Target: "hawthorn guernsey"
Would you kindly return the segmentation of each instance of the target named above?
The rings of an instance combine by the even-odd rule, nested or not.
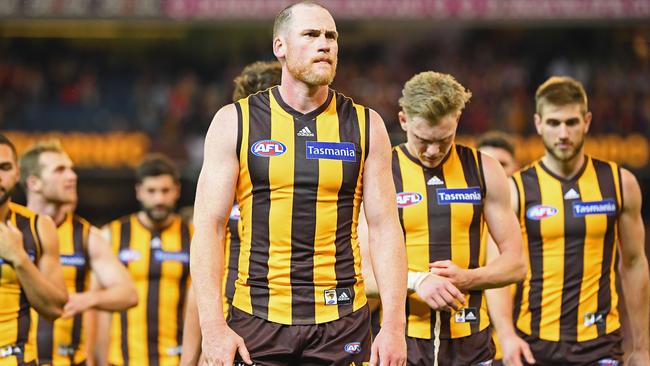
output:
[[[437,200],[438,198],[438,204],[442,205],[445,204],[457,203],[482,204],[482,198],[481,191],[480,187],[472,187],[470,188],[460,188],[456,189],[444,188],[440,188],[436,190]]]

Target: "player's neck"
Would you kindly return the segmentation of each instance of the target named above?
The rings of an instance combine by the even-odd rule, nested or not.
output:
[[[137,214],[138,220],[144,227],[151,231],[161,232],[165,229],[171,225],[175,217],[175,214],[170,214],[165,220],[161,221],[157,221],[151,220],[147,214],[143,211],[139,211]]]
[[[65,219],[67,213],[64,209],[63,205],[59,203],[50,202],[38,195],[32,195],[28,194],[27,201],[27,207],[33,211],[40,215],[46,215],[50,217],[55,223],[58,227]]]
[[[542,157],[542,161],[547,168],[553,173],[558,176],[564,179],[570,179],[575,177],[580,171],[584,164],[586,158],[582,149],[576,156],[571,159],[567,160],[559,160],[552,156],[547,152],[543,158]]]
[[[304,114],[312,111],[324,104],[327,99],[329,87],[326,85],[318,86],[308,85],[301,81],[297,80],[291,76],[284,76],[289,73],[283,73],[281,85],[279,87],[280,94],[285,103],[295,110]]]

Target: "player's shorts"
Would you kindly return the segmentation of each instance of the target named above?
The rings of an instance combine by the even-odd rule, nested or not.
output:
[[[439,339],[440,342],[437,353],[437,363],[436,356],[435,339],[423,339],[407,337],[407,365],[426,365],[453,366],[486,366],[491,365],[495,352],[494,344],[491,337],[492,329],[489,327],[478,333],[465,337],[453,339]]]
[[[360,366],[365,362],[369,362],[371,350],[371,341],[369,320],[370,316],[368,306],[364,307],[349,315],[337,320],[325,323],[312,325],[287,325],[270,322],[232,307],[227,321],[230,328],[242,337],[254,363],[259,366],[276,365],[353,365]],[[242,361],[237,354],[236,361]]]
[[[622,338],[619,330],[593,340],[582,342],[571,342],[565,341],[555,342],[542,340],[525,334],[517,330],[518,335],[528,343],[536,361],[535,366],[618,366],[623,364]]]

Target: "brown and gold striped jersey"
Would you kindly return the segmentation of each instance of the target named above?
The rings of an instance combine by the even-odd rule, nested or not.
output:
[[[18,366],[35,361],[36,356],[35,343],[35,334],[31,330],[30,305],[11,264],[0,258],[0,366]],[[38,215],[24,206],[9,202],[9,221],[22,232],[23,240],[23,247],[30,258],[36,264],[40,258],[42,250],[37,228]]]
[[[235,203],[232,209],[227,226],[225,248],[225,253],[224,257],[226,261],[224,268],[224,273],[222,287],[222,293],[224,316],[227,317],[229,308],[233,298],[235,290],[235,282],[237,278],[238,268],[238,263],[240,248],[241,226],[239,205]]]
[[[418,272],[429,272],[429,263],[444,260],[451,260],[461,268],[470,269],[485,265],[486,255],[486,246],[481,238],[484,227],[483,206],[486,191],[482,168],[481,155],[474,149],[459,145],[454,145],[443,162],[433,169],[425,167],[409,153],[404,144],[394,148],[392,158],[392,171],[396,188],[400,222],[404,231],[409,271]],[[440,311],[440,338],[444,339],[465,337],[485,329],[489,324],[485,298],[481,290],[466,293],[466,308],[453,313]],[[406,307],[407,315],[407,336],[431,340],[434,336],[435,312],[414,292],[408,296]]]
[[[183,324],[183,313],[187,289],[190,284],[189,269],[190,242],[193,228],[177,216],[168,227],[161,231],[153,231],[145,227],[138,219],[136,213],[112,222],[107,225],[112,245],[120,260],[127,268],[135,284],[139,299],[138,305],[128,310],[115,313],[113,317],[109,361],[113,365],[133,366],[138,365],[179,365]]]
[[[519,200],[519,218],[530,267],[523,284],[519,285],[515,297],[515,317],[517,328],[524,333],[549,341],[587,341],[615,331],[620,327],[619,316],[617,309],[618,298],[615,286],[615,275],[614,264],[616,260],[617,220],[622,204],[620,169],[616,164],[586,157],[582,170],[572,179],[563,179],[555,175],[540,160],[512,176],[517,188]]]
[[[315,324],[336,320],[362,308],[366,304],[357,234],[358,215],[362,197],[362,174],[368,148],[369,110],[331,89],[324,104],[306,115],[296,111],[284,102],[277,86],[236,102],[239,122],[238,151],[240,170],[236,193],[241,213],[242,235],[233,306],[252,315],[283,324]]]
[[[32,309],[33,323],[36,327],[37,341],[37,357],[40,365],[68,366],[80,364],[86,360],[87,356],[84,333],[82,325],[82,314],[78,314],[71,318],[59,318],[53,322],[37,315],[39,314]],[[68,214],[57,229],[59,244],[60,261],[68,294],[78,293],[86,291],[89,285],[90,271],[88,255],[88,239],[91,226],[85,219],[73,214]]]

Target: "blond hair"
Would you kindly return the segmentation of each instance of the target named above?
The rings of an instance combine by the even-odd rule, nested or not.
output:
[[[59,140],[54,139],[50,140],[40,141],[28,147],[21,156],[19,162],[21,173],[20,183],[23,189],[27,190],[26,182],[28,177],[33,176],[40,177],[42,167],[39,163],[40,156],[44,153],[51,152],[65,154],[63,149]]]
[[[443,117],[451,113],[461,111],[472,96],[471,92],[464,87],[452,76],[448,74],[444,74],[431,71],[418,73],[406,82],[402,91],[402,96],[399,100],[399,104],[402,109],[409,117],[413,117],[417,116],[423,118],[431,123],[436,123]]]
[[[234,79],[233,101],[236,101],[254,93],[267,89],[272,86],[280,84],[281,80],[282,68],[280,62],[276,61],[262,62],[264,61],[258,61],[248,65],[242,70],[241,74]]]
[[[571,104],[579,104],[584,115],[588,110],[588,101],[586,93],[582,83],[570,77],[562,76],[552,76],[539,86],[535,95],[536,109],[536,113],[541,116],[542,109],[544,105],[549,104],[557,106],[563,106]]]

